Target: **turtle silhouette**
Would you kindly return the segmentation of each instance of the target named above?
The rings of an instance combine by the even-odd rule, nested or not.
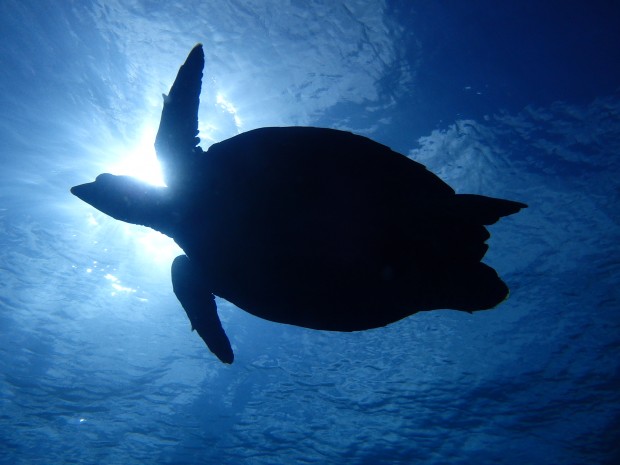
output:
[[[312,127],[269,127],[252,130],[215,144],[204,152],[198,145],[198,109],[204,58],[202,46],[198,43],[180,69],[164,105],[155,145],[167,187],[153,186],[131,177],[102,174],[93,182],[73,187],[70,192],[99,210],[121,221],[148,226],[173,238],[185,253],[174,260],[171,273],[174,291],[195,329],[209,348],[222,362],[231,363],[235,357],[216,310],[216,295],[265,320],[321,330],[356,331],[384,326],[420,311],[446,308],[471,312],[495,307],[508,296],[508,288],[493,269],[481,262],[489,235],[486,226],[527,206],[522,203],[477,195],[459,194],[422,165],[370,139],[344,131]]]

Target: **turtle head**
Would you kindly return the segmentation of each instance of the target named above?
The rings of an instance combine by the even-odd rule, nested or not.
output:
[[[129,176],[119,176],[105,173],[99,175],[94,182],[78,185],[71,188],[71,193],[100,211],[118,220],[130,223],[148,226],[165,233],[164,229],[167,222],[168,214],[167,188],[154,186]]]

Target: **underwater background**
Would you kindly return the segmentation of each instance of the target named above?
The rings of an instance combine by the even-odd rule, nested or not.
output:
[[[0,465],[8,464],[445,464],[619,464],[620,455],[620,3],[613,1],[220,0],[171,2],[140,0],[63,1],[0,0]],[[472,314],[445,310],[417,314],[384,328],[355,333],[321,332],[262,321],[221,300],[217,306],[237,357],[233,366],[222,365],[204,346],[171,290],[170,263],[181,251],[166,237],[145,228],[116,222],[71,195],[68,189],[106,171],[157,180],[152,146],[163,100],[188,52],[198,41],[204,44],[206,62],[199,115],[202,147],[260,126],[311,125],[350,130],[372,138],[421,162],[461,193],[477,193],[525,202],[529,208],[494,225],[486,260],[512,288],[510,298],[494,310]]]

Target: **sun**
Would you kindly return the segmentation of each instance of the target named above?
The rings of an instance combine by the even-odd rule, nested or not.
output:
[[[145,125],[139,133],[136,144],[130,147],[120,158],[119,162],[111,167],[111,171],[116,174],[127,175],[137,178],[152,185],[161,186],[165,186],[164,179],[160,164],[157,159],[154,146],[157,129],[151,125]]]
[[[126,175],[134,177],[154,186],[165,186],[161,165],[157,159],[154,145],[157,129],[155,124],[146,124],[138,133],[135,144],[131,144],[128,148],[120,150],[118,162],[109,166],[109,172],[120,175]],[[125,234],[135,240],[140,250],[144,255],[143,259],[156,263],[169,263],[175,256],[182,252],[176,243],[170,238],[154,230],[126,224],[121,228]],[[89,224],[94,228],[100,226],[91,214]]]

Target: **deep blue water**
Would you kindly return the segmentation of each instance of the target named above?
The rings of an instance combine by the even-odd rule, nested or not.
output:
[[[620,7],[616,1],[535,1],[225,0],[200,2],[0,0],[0,464],[8,464],[404,464],[620,464],[620,68]],[[490,250],[485,259],[511,286],[511,298],[494,310],[469,315],[447,310],[418,314],[385,328],[350,334],[320,332],[266,322],[219,301],[220,313],[236,353],[235,364],[226,367],[210,354],[189,324],[171,289],[169,266],[178,249],[164,236],[109,219],[69,194],[70,186],[91,180],[102,170],[146,175],[153,156],[151,144],[161,111],[161,99],[193,44],[203,42],[207,59],[200,111],[202,146],[260,126],[317,125],[351,130],[375,139],[423,163],[459,191],[523,200],[530,208],[491,227]]]

